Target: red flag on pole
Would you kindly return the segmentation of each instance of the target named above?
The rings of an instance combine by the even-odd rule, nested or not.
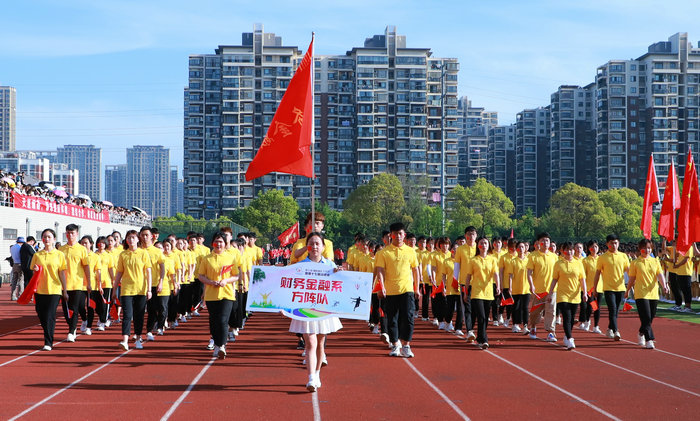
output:
[[[291,80],[275,114],[261,145],[246,172],[246,182],[274,171],[314,178],[313,163],[310,148],[314,136],[313,129],[314,118],[313,101],[313,38],[302,61]]]
[[[679,253],[685,255],[693,244],[695,242],[700,241],[700,192],[698,189],[698,182],[697,173],[691,149],[689,148],[684,178],[683,189],[678,220],[678,232],[677,249]]]
[[[653,159],[653,155],[651,155],[649,159],[649,164],[645,188],[644,200],[643,205],[641,222],[640,227],[645,238],[651,239],[652,225],[652,219],[653,204],[660,201],[660,197],[658,189],[657,179]]]
[[[24,291],[21,295],[17,300],[17,304],[24,305],[29,304],[33,299],[35,294],[38,287],[38,283],[41,276],[43,270],[42,266],[37,265],[38,269],[34,271],[33,275]]]
[[[298,220],[294,225],[283,232],[278,238],[280,242],[280,247],[283,247],[289,244],[293,244],[298,240],[300,236],[299,232],[300,226]]]
[[[678,183],[674,163],[670,164],[667,180],[665,186],[664,194],[661,211],[659,218],[658,234],[671,242],[675,237],[675,213],[680,207],[680,199]]]

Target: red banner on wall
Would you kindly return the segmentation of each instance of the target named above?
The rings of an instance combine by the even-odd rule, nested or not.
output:
[[[99,222],[110,223],[109,213],[106,209],[98,212],[91,208],[87,208],[80,206],[70,204],[60,203],[34,196],[28,196],[12,192],[14,207],[20,209],[25,209],[62,215],[75,218],[86,219]]]

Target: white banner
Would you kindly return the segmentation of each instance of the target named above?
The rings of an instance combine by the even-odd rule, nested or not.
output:
[[[283,267],[273,266],[254,266],[252,279],[250,283],[246,310],[254,312],[281,312],[288,317],[305,321],[318,320],[332,316],[352,319],[369,320],[373,277],[371,273],[348,271],[335,272],[328,265],[306,262]]]

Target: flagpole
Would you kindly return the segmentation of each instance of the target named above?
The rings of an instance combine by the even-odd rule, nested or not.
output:
[[[311,129],[311,155],[312,167],[311,190],[311,229],[313,230],[315,226],[315,158],[315,72],[314,65],[315,67],[314,52],[314,46],[315,32],[312,32],[311,53],[311,67],[310,71],[311,77],[311,98],[312,102]],[[310,233],[306,233],[307,237]]]

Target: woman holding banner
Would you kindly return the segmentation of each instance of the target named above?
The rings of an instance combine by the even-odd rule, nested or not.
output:
[[[320,375],[320,371],[322,364],[325,360],[325,339],[326,335],[337,331],[343,327],[340,321],[337,317],[331,317],[320,320],[303,321],[292,319],[289,330],[290,332],[302,334],[305,342],[305,350],[307,361],[307,369],[309,374],[309,378],[306,387],[308,391],[314,392],[321,387]],[[318,263],[333,267],[336,271],[338,269],[332,260],[323,256],[325,245],[325,240],[322,234],[317,232],[311,232],[306,239],[306,246],[308,253],[308,257],[300,262],[309,262]]]

